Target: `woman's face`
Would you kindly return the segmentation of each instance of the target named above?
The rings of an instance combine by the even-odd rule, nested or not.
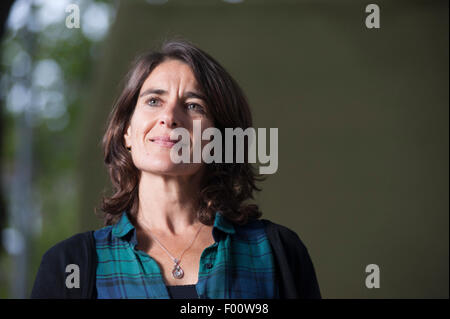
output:
[[[192,175],[198,172],[203,163],[175,163],[171,160],[170,151],[176,141],[166,141],[173,129],[183,127],[189,132],[191,145],[190,149],[192,158],[193,143],[203,143],[201,137],[193,136],[193,120],[200,120],[202,131],[209,127],[213,127],[213,121],[210,116],[200,88],[190,67],[186,64],[177,60],[167,60],[157,66],[146,79],[141,88],[136,106],[128,127],[124,136],[126,146],[131,148],[131,153],[134,164],[140,171],[173,176],[182,175]]]

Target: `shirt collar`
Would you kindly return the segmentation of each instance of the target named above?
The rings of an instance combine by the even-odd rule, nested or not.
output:
[[[235,233],[235,229],[232,223],[225,217],[220,213],[222,212],[216,212],[214,224],[213,229],[215,228],[220,230],[225,233],[229,234],[233,234]]]
[[[112,231],[112,235],[119,238],[126,236],[129,232],[135,229],[135,228],[132,224],[129,219],[126,211],[124,211],[121,217],[118,222],[114,225]]]
[[[219,212],[216,212],[213,228],[213,236],[216,241],[218,241],[217,234],[217,230],[227,234],[235,234],[235,229],[232,223],[225,217]],[[132,224],[129,219],[126,211],[124,211],[121,217],[117,223],[113,226],[112,233],[113,236],[120,238],[124,237],[130,233],[130,232],[135,230],[135,228]],[[135,233],[132,237],[135,238]]]

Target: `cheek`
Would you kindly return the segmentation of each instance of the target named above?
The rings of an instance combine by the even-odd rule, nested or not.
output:
[[[137,114],[136,118],[140,120],[135,120],[132,124],[132,137],[135,142],[139,141],[143,141],[144,139],[149,133],[154,126],[154,121],[155,120],[148,116],[142,115]]]
[[[203,140],[202,137],[205,130],[209,128],[213,128],[214,127],[213,123],[209,120],[202,120],[201,123],[201,127],[200,136],[193,134],[193,140],[198,143],[199,142],[200,142],[202,146],[203,146],[211,141],[209,140]]]
[[[214,123],[209,119],[202,119],[201,124],[202,132],[208,128],[210,128],[214,127]]]

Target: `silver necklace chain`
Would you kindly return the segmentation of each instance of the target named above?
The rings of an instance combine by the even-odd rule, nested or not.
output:
[[[174,263],[174,267],[172,271],[172,274],[174,278],[179,279],[183,278],[184,274],[184,272],[180,265],[181,261],[182,258],[186,251],[192,246],[199,234],[203,226],[203,223],[199,228],[199,229],[190,244],[182,253],[179,259],[175,258],[164,246],[152,233],[146,223],[140,217],[140,220],[144,223],[142,223],[145,227],[148,230],[149,234],[166,253],[172,260]]]

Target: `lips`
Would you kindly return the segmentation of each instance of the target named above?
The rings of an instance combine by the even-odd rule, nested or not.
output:
[[[180,139],[172,139],[168,136],[156,136],[158,137],[153,137],[149,139],[151,142],[159,145],[163,147],[167,147],[170,148],[174,145],[179,142]]]

